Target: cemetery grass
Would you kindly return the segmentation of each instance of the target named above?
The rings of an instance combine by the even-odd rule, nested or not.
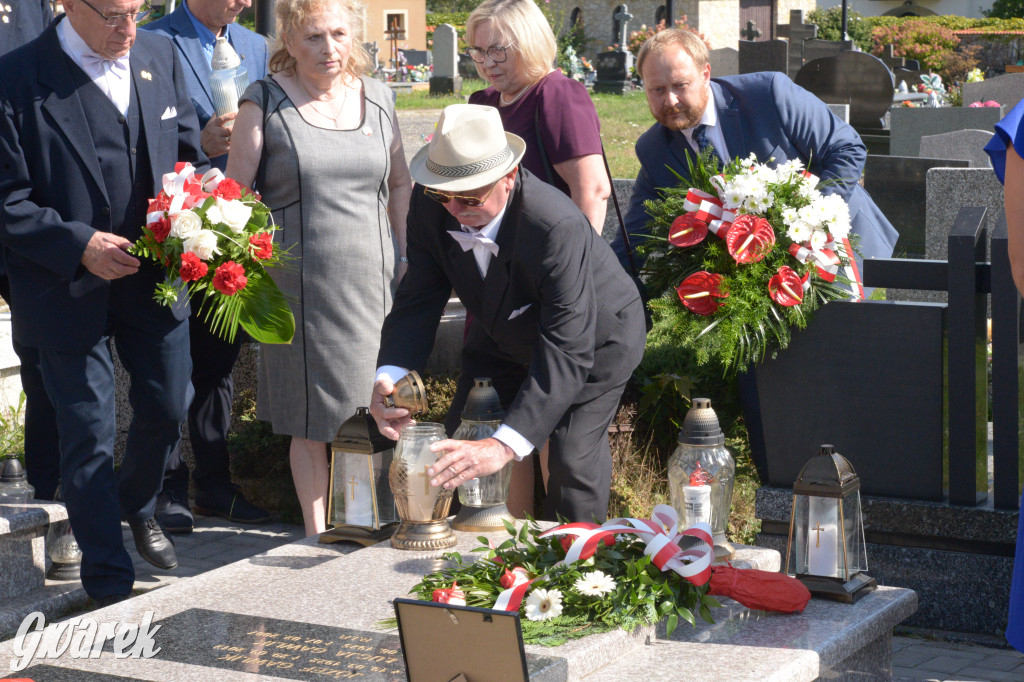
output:
[[[642,90],[636,90],[626,95],[596,94],[591,95],[598,114],[604,146],[613,178],[635,179],[640,164],[635,157],[634,146],[638,138],[654,121]],[[430,96],[428,91],[398,92],[395,109],[402,110],[439,110],[449,105],[466,101],[470,94],[486,87],[487,82],[477,79],[465,79],[463,83],[462,96]]]

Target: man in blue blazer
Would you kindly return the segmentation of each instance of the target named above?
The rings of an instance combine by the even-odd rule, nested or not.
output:
[[[194,314],[190,320],[190,340],[193,363],[192,382],[196,394],[188,414],[190,441],[195,458],[196,512],[218,515],[240,523],[261,523],[269,520],[269,513],[248,502],[230,480],[229,459],[226,443],[231,421],[233,394],[232,370],[246,336],[239,333],[234,343],[229,343],[212,334]],[[264,78],[267,72],[268,50],[265,38],[235,23],[240,12],[251,5],[251,0],[192,0],[181,3],[173,13],[142,28],[172,38],[183,65],[187,90],[198,115],[203,150],[218,169],[225,170],[230,144],[231,126],[236,113],[216,115],[210,87],[211,60],[217,37],[224,36],[239,55],[251,82]],[[179,444],[168,459],[163,488],[157,502],[157,518],[168,533],[190,533],[193,528],[193,518],[188,499],[188,468],[181,455]]]
[[[624,225],[633,245],[650,233],[646,226],[649,219],[642,202],[658,198],[657,188],[674,187],[679,182],[670,169],[688,178],[687,158],[694,158],[700,140],[705,137],[724,161],[754,153],[759,161],[799,159],[824,182],[823,193],[839,193],[849,204],[853,233],[859,236],[859,251],[864,258],[891,256],[898,234],[859,183],[866,158],[866,148],[856,131],[836,117],[821,100],[793,83],[784,73],[765,72],[712,79],[705,42],[689,31],[670,29],[658,33],[644,44],[638,55],[637,71],[641,74],[650,109],[657,121],[636,143],[636,154],[641,163]],[[612,245],[624,266],[629,266],[621,234]]]
[[[202,174],[209,164],[199,147],[199,127],[172,43],[163,37],[135,32],[143,0],[64,0],[65,12],[36,39],[0,59],[0,242],[7,252],[12,300],[16,313],[13,332],[17,342],[39,349],[43,381],[56,411],[61,453],[60,469],[69,516],[83,554],[81,578],[87,593],[104,605],[130,596],[135,570],[122,541],[121,519],[127,519],[141,557],[164,569],[177,566],[174,549],[155,522],[154,509],[166,460],[192,397],[186,304],[166,308],[153,300],[154,286],[163,279],[161,269],[125,253],[144,225],[149,200],[159,189],[162,175],[180,162],[192,162]],[[133,413],[120,470],[114,471],[115,407],[111,339],[131,377],[130,403]]]

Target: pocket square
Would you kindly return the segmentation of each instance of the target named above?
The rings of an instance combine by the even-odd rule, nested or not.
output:
[[[161,116],[161,120],[165,120],[176,117],[176,107],[168,106],[165,110]]]
[[[529,303],[524,306],[513,311],[510,315],[508,319],[510,321],[520,316],[526,312],[533,304]]]

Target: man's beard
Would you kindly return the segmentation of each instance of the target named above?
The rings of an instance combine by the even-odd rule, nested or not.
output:
[[[695,112],[691,109],[678,106],[676,107],[666,107],[662,109],[657,118],[660,123],[671,130],[676,131],[680,131],[695,127],[700,121],[704,112]]]

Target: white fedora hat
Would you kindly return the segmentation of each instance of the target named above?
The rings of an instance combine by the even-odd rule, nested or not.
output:
[[[469,191],[492,184],[515,168],[525,153],[525,142],[519,136],[504,131],[498,110],[494,107],[470,104],[453,104],[443,110],[430,143],[419,150],[410,162],[410,172],[416,182],[431,188],[450,192]]]

